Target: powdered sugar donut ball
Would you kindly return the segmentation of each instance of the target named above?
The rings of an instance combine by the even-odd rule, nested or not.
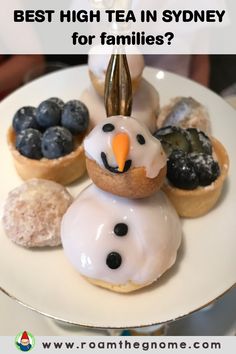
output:
[[[37,179],[32,179],[11,191],[8,196],[4,207],[3,220],[3,225],[6,235],[14,242],[19,245],[30,248],[31,247],[35,247],[56,246],[61,244],[60,225],[62,217],[73,200],[72,196],[69,193],[62,185],[52,181]]]

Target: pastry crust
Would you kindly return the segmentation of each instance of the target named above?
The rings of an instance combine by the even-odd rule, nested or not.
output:
[[[211,138],[212,143],[214,152],[217,158],[220,168],[220,175],[211,185],[204,187],[200,187],[194,190],[185,190],[173,187],[167,182],[164,183],[162,188],[173,204],[178,214],[183,217],[192,218],[201,216],[205,214],[212,209],[218,200],[220,196],[224,182],[227,176],[229,167],[229,158],[227,152],[222,144],[215,138]]]
[[[18,173],[23,180],[27,180],[33,178],[45,179],[54,181],[64,185],[70,184],[84,174],[86,170],[85,161],[85,156],[83,148],[81,144],[83,137],[80,136],[76,138],[76,147],[74,151],[67,155],[56,159],[51,160],[44,158],[38,160],[30,159],[22,155],[16,150],[15,145],[16,134],[11,126],[8,131],[7,136],[8,145],[10,149],[14,162],[15,167]]]
[[[152,283],[136,284],[132,282],[129,282],[125,284],[112,284],[101,280],[95,279],[81,275],[92,284],[98,286],[102,287],[115,292],[122,293],[127,293],[132,292],[147,286],[151,284]]]
[[[92,73],[90,69],[89,72],[90,79],[97,93],[102,97],[104,97],[105,83],[105,82],[96,77],[93,72]],[[132,94],[134,95],[136,91],[137,91],[140,84],[141,78],[142,78],[142,74],[141,73],[138,77],[134,78],[132,78]]]
[[[86,157],[86,165],[88,173],[90,177],[96,186],[103,190],[114,194],[119,196],[133,199],[140,198],[145,198],[151,195],[160,189],[164,181],[166,174],[167,169],[166,165],[161,169],[158,175],[154,178],[148,178],[144,167],[131,168],[130,170],[123,174],[113,174],[100,167],[95,161],[90,159]]]

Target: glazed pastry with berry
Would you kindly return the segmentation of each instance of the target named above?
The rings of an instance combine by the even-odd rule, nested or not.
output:
[[[197,101],[191,97],[176,97],[171,100],[170,103],[162,108],[158,117],[157,124],[158,129],[169,126],[178,126],[184,128],[196,128],[208,134],[210,133],[210,124],[209,115],[206,108],[201,104]]]
[[[210,139],[205,133],[194,128],[183,129],[179,127],[169,126],[159,130],[155,133],[155,137],[160,141],[168,157],[167,168],[167,177],[166,181],[163,185],[163,189],[174,205],[180,216],[187,217],[197,217],[205,214],[213,208],[220,196],[224,182],[228,174],[229,162],[228,155],[224,147],[218,140],[212,137]]]
[[[159,141],[153,137],[147,128],[132,117],[120,116],[114,116],[108,118],[96,126],[84,140],[84,146],[87,170],[90,177],[97,186],[105,191],[121,196],[129,198],[142,198],[150,196],[160,188],[164,180],[166,173],[166,156]]]
[[[9,129],[8,134],[8,144],[11,151],[16,169],[19,175],[25,180],[33,178],[41,178],[55,181],[64,184],[69,184],[84,174],[85,170],[85,159],[82,146],[82,142],[89,125],[89,113],[87,107],[81,102],[77,100],[72,100],[64,104],[61,99],[54,97],[40,103],[39,107],[26,106],[19,109],[14,116],[12,125]]]

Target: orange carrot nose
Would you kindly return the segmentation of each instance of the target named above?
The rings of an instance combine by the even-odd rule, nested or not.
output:
[[[117,133],[119,134],[115,135],[112,141],[112,146],[116,161],[118,165],[118,170],[119,172],[123,172],[125,164],[129,151],[130,145],[130,141],[129,136],[125,133]]]

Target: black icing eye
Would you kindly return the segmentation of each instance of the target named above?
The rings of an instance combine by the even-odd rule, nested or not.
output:
[[[115,128],[113,124],[109,123],[105,124],[102,128],[102,130],[105,132],[110,132],[114,130]]]
[[[110,252],[112,253],[109,253],[106,259],[106,263],[108,267],[112,269],[116,269],[119,268],[122,262],[122,259],[119,253],[115,252]]]
[[[118,236],[125,236],[128,232],[128,228],[127,224],[123,223],[119,223],[115,225],[114,229],[114,233]]]
[[[137,140],[140,145],[144,145],[145,143],[146,142],[144,137],[142,136],[144,135],[138,134],[136,137]]]

